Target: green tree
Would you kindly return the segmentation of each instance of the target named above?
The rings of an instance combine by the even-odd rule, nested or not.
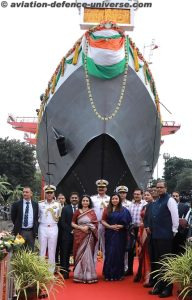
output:
[[[30,186],[33,182],[36,169],[35,164],[36,164],[35,151],[34,146],[29,145],[24,142],[20,142],[19,140],[10,140],[7,138],[4,139],[0,138],[0,173],[1,177],[4,173],[7,177],[14,190],[18,185],[24,186],[28,185]]]
[[[21,185],[17,185],[14,190],[9,191],[8,197],[7,201],[10,203],[12,203],[22,198],[23,192],[23,187]]]
[[[11,185],[7,180],[7,178],[4,174],[3,176],[0,176],[0,202],[6,202],[6,195],[8,195],[9,194],[11,190],[10,189]]]
[[[31,187],[32,187],[33,195],[33,199],[38,201],[39,200],[40,200],[41,191],[42,177],[41,173],[40,171],[36,171],[35,176],[34,174],[34,179],[33,183]]]
[[[192,170],[192,160],[188,159],[185,159],[176,157],[172,157],[165,163],[164,174],[164,178],[167,183],[168,187],[168,191],[171,192],[175,190],[176,190],[178,181],[181,177],[181,174],[184,172],[184,173],[183,177],[186,173],[184,171],[189,170]]]
[[[186,192],[190,192],[192,189],[192,169],[184,169],[182,173],[178,175],[177,180],[176,190],[180,191],[180,192],[184,191]]]

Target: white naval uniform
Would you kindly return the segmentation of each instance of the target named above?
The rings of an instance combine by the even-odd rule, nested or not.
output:
[[[98,194],[90,197],[93,203],[93,208],[97,217],[98,223],[98,240],[95,247],[94,260],[95,264],[97,261],[97,257],[99,246],[100,243],[100,248],[103,254],[103,260],[105,256],[105,250],[104,229],[103,224],[102,226],[101,221],[104,209],[105,208],[108,206],[110,198],[107,194],[103,197],[102,197]]]
[[[128,251],[125,252],[124,263],[124,271],[126,272],[128,269]],[[126,199],[122,202],[122,206],[128,209],[129,211],[129,208],[132,202]]]
[[[125,199],[122,203],[122,206],[128,209],[129,211],[129,208],[132,202],[129,200]]]
[[[41,256],[45,257],[47,248],[48,248],[48,253],[49,261],[52,265],[51,271],[54,272],[55,268],[55,255],[57,243],[58,233],[58,227],[57,222],[58,224],[57,218],[59,218],[60,214],[60,204],[54,200],[50,203],[49,204],[46,200],[39,203],[39,222],[38,237],[40,245],[40,256]]]

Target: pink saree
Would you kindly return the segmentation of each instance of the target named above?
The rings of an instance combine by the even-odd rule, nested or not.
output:
[[[89,228],[88,233],[84,233],[79,229],[74,229],[74,242],[73,246],[74,264],[74,281],[77,282],[90,283],[97,282],[97,276],[95,268],[94,259],[94,253],[95,247],[98,237],[98,223],[97,218],[93,209],[91,209],[81,214],[79,210],[73,215],[73,222],[80,226],[88,226]]]

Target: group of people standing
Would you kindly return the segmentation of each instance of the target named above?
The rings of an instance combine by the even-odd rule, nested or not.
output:
[[[55,192],[56,188],[52,185],[45,186],[45,200],[38,203],[32,201],[32,190],[28,187],[23,188],[23,199],[13,204],[11,214],[15,234],[19,233],[25,238],[26,244],[33,251],[37,231],[40,247],[40,255],[45,257],[48,251],[49,260],[52,266],[52,272],[55,272],[55,260],[61,267],[61,272],[65,279],[69,279],[70,265],[70,257],[73,252],[74,264],[74,282],[92,283],[97,282],[96,265],[98,252],[103,254],[103,275],[106,281],[121,280],[126,276],[133,275],[133,265],[136,249],[139,259],[139,264],[136,276],[134,278],[135,283],[142,280],[145,287],[156,287],[148,293],[164,298],[172,295],[172,286],[160,280],[156,285],[156,278],[149,273],[156,270],[160,267],[156,262],[160,261],[163,255],[172,253],[176,250],[183,251],[178,247],[178,243],[183,245],[186,239],[184,236],[187,220],[191,220],[191,212],[175,198],[168,195],[165,181],[159,181],[155,187],[148,189],[144,194],[140,188],[134,189],[132,202],[127,199],[128,188],[124,186],[119,186],[110,198],[107,194],[108,181],[101,179],[96,181],[97,189],[97,195],[92,196],[84,195],[80,198],[77,192],[72,192],[70,196],[70,204],[65,205],[65,197],[61,193],[55,200]],[[184,222],[186,215],[188,219]]]

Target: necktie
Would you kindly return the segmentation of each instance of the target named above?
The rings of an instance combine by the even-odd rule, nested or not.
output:
[[[24,217],[24,227],[27,227],[28,226],[28,222],[29,208],[29,202],[26,202],[26,207]]]
[[[74,204],[73,208],[73,212],[74,212],[78,209],[77,208]]]

